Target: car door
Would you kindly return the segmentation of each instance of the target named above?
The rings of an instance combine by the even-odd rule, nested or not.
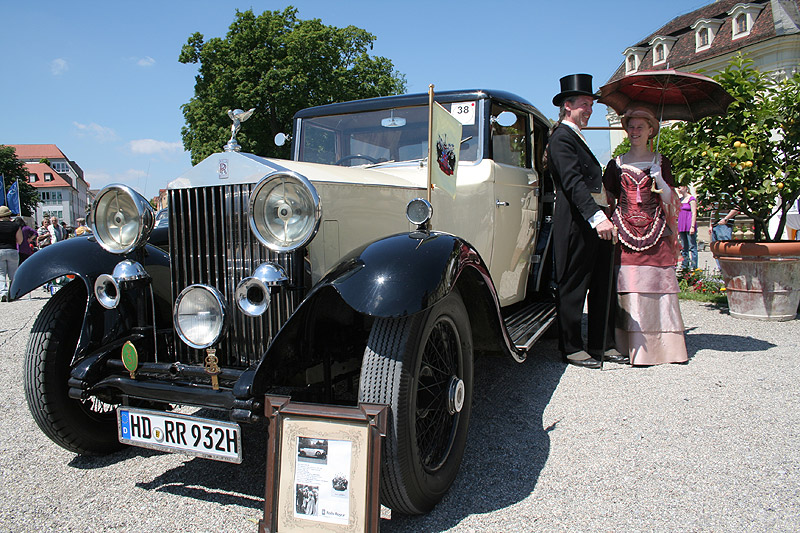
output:
[[[529,114],[523,111],[495,102],[491,105],[490,132],[491,154],[494,164],[494,189],[495,215],[494,234],[490,269],[502,305],[508,305],[524,298],[533,246],[536,238],[539,202],[535,192],[539,186],[539,173],[531,166],[532,140]],[[508,114],[504,115],[505,120],[499,120],[500,114],[505,112],[514,114],[515,120],[509,125]]]

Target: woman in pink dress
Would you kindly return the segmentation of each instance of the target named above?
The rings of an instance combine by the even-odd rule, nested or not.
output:
[[[657,133],[659,124],[653,113],[644,107],[627,110],[621,120],[632,144],[629,152],[610,161],[603,176],[604,185],[614,206],[612,221],[617,229],[620,242],[616,254],[618,304],[615,333],[617,349],[624,355],[629,355],[632,365],[653,365],[665,363],[680,363],[688,360],[684,336],[684,327],[677,297],[679,290],[676,274],[677,246],[677,214],[679,207],[669,160],[649,149],[649,142]]]

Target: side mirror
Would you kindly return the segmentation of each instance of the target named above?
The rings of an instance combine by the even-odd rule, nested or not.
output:
[[[291,140],[291,137],[283,133],[277,133],[274,138],[274,142],[276,146],[283,146],[286,142]]]
[[[492,121],[498,124],[503,127],[507,127],[511,126],[515,124],[517,120],[517,116],[515,113],[508,111],[503,111],[496,117],[492,117]]]

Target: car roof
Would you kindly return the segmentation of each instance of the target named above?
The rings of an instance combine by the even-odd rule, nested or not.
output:
[[[324,105],[307,108],[299,111],[294,115],[294,119],[330,115],[342,114],[383,109],[390,107],[404,107],[424,105],[428,103],[428,93],[416,93],[372,98]],[[436,102],[447,103],[479,99],[489,99],[522,108],[533,114],[546,123],[550,122],[537,108],[524,99],[510,92],[498,90],[480,89],[460,90],[438,92],[433,95]]]

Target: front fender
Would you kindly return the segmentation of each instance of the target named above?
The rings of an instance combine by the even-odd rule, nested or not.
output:
[[[109,310],[102,308],[92,296],[95,279],[101,274],[112,274],[115,265],[127,257],[140,262],[150,276],[150,283],[153,290],[155,318],[158,327],[167,327],[171,322],[170,256],[163,250],[148,244],[144,248],[126,256],[113,254],[100,247],[93,237],[75,237],[56,243],[36,252],[23,263],[17,271],[9,293],[15,299],[56,278],[67,275],[75,275],[85,286],[88,295],[78,343],[75,350],[75,360],[128,333],[126,326],[137,314],[137,301],[123,303],[115,309]]]
[[[429,308],[451,291],[461,271],[468,266],[477,269],[485,280],[491,283],[487,268],[476,250],[464,240],[450,234],[435,232],[415,232],[391,236],[366,245],[350,253],[319,282],[313,291],[329,286],[337,291],[344,301],[355,310],[366,315],[386,318],[408,316]]]
[[[116,265],[126,257],[108,252],[98,245],[92,236],[71,238],[46,247],[33,254],[18,268],[9,292],[11,299],[16,299],[30,292],[40,286],[56,278],[67,275],[74,275],[82,279],[90,295],[95,281],[100,274],[110,274]],[[155,297],[170,301],[170,285],[169,256],[165,251],[154,246],[147,245],[144,250],[141,259],[133,257],[141,262],[152,278]]]
[[[417,232],[390,236],[366,245],[350,253],[317,283],[272,341],[252,376],[252,380],[242,381],[233,393],[239,398],[260,397],[269,387],[301,386],[313,373],[313,368],[325,368],[320,377],[334,378],[338,368],[342,373],[359,368],[368,331],[369,317],[396,318],[407,316],[423,311],[442,299],[452,290],[462,272],[468,269],[470,279],[482,278],[488,294],[495,294],[488,271],[476,250],[463,240],[450,234]],[[498,306],[496,296],[493,300],[494,309]]]

